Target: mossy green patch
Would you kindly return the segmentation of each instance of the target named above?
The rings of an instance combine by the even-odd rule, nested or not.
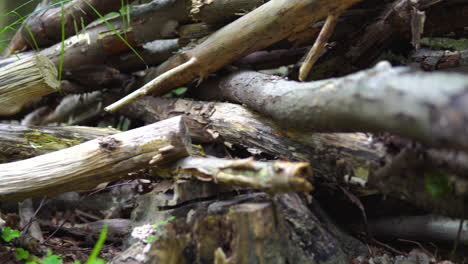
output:
[[[425,173],[424,176],[424,180],[426,191],[435,197],[442,197],[450,193],[452,189],[449,183],[449,175],[439,172],[433,172],[429,173]]]
[[[424,38],[421,40],[421,44],[428,47],[432,49],[447,49],[461,51],[459,50],[464,50],[468,49],[468,39],[460,39],[440,38]]]
[[[359,167],[354,169],[354,174],[355,176],[364,180],[367,182],[369,177],[369,170],[365,168]]]
[[[83,139],[77,137],[72,139],[64,138],[57,137],[53,135],[41,132],[41,130],[34,129],[29,132],[25,133],[24,136],[30,146],[37,149],[58,150],[66,148],[82,143]]]

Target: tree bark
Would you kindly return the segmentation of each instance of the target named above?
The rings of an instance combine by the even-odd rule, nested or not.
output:
[[[133,215],[135,226],[130,247],[110,262],[114,264],[135,263],[226,263],[254,264],[259,263],[287,263],[340,264],[349,263],[350,255],[365,251],[361,243],[349,237],[330,225],[326,227],[317,215],[309,209],[303,199],[295,194],[284,194],[271,197],[261,193],[230,195],[228,201],[220,201],[208,198],[179,203],[172,207],[165,207],[170,197],[160,191],[150,193],[140,198]],[[185,196],[177,191],[174,197]],[[183,254],[189,250],[193,254]],[[220,195],[214,192],[211,197]],[[157,226],[153,223],[162,223]],[[317,207],[316,201],[312,203]]]
[[[15,125],[0,124],[0,163],[4,163],[19,160],[26,159],[77,145],[86,141],[118,133],[118,130],[106,128],[82,127],[78,126],[60,127],[34,127]]]
[[[307,83],[300,83],[255,72],[241,72],[235,73],[206,85],[205,92],[209,94],[218,92],[225,99],[244,104],[261,113],[271,117],[284,127],[294,130],[321,132],[387,132],[401,135],[437,147],[468,151],[468,139],[464,136],[468,126],[468,111],[465,106],[467,95],[468,78],[464,75],[452,73],[425,73],[402,67],[393,68],[387,63],[380,63],[376,67],[344,77]],[[449,80],[451,85],[446,85]]]

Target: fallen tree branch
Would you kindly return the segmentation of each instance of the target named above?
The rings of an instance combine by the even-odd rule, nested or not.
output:
[[[327,18],[324,25],[321,30],[314,44],[308,54],[304,62],[301,66],[299,72],[299,81],[305,81],[313,65],[314,65],[321,54],[332,34],[337,23],[340,14],[330,14]]]
[[[133,170],[146,166],[150,163],[159,164],[189,155],[190,139],[182,117],[175,117],[154,124],[110,136],[104,137],[62,150],[25,160],[0,165],[0,200],[21,199],[45,195],[51,195],[74,190],[79,190],[93,187],[100,183],[118,178]]]
[[[393,68],[387,63],[380,63],[376,67],[341,78],[325,80],[308,83],[299,83],[255,72],[237,72],[206,85],[204,89],[205,94],[221,94],[223,98],[244,104],[257,111],[271,117],[285,127],[304,131],[325,132],[388,132],[401,135],[433,146],[468,151],[468,139],[464,136],[468,128],[468,110],[464,103],[468,95],[468,78],[464,75],[452,73],[426,73],[402,67]],[[449,79],[451,86],[446,85]]]

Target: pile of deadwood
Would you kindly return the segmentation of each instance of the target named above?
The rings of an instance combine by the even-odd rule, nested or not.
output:
[[[135,2],[121,10],[121,0],[73,0],[61,6],[45,0],[17,31],[0,62],[0,163],[0,217],[11,224],[12,213],[20,211],[16,226],[35,242],[37,255],[47,248],[60,251],[66,245],[52,245],[49,235],[74,237],[80,247],[92,247],[104,224],[110,228],[107,241],[120,246],[121,252],[108,258],[111,263],[436,263],[447,250],[466,251],[468,202],[468,76],[464,73],[468,60],[468,50],[426,47],[432,38],[456,39],[467,37],[468,0],[155,0],[145,3]]]

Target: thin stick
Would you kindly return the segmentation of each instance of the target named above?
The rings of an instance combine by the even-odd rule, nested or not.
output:
[[[304,62],[300,68],[299,75],[299,81],[305,81],[312,67],[315,63],[321,54],[326,44],[330,38],[333,32],[339,17],[340,13],[336,14],[332,14],[328,15],[327,19],[318,36],[313,46],[309,52]]]
[[[175,76],[182,73],[197,63],[197,59],[193,56],[191,59],[184,63],[160,75],[149,82],[139,89],[135,91],[116,102],[106,107],[104,110],[111,113],[116,111],[122,107],[147,94],[158,87],[162,85],[166,80],[170,80],[172,78],[178,78],[173,76]]]

